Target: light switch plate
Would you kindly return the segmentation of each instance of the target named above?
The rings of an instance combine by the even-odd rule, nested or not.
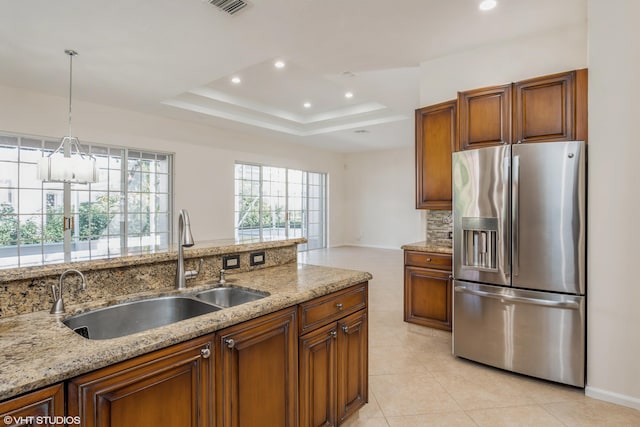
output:
[[[266,252],[262,251],[261,252],[257,252],[253,253],[250,254],[250,266],[261,265],[265,263],[265,253]]]
[[[234,254],[236,255],[231,255],[223,256],[222,262],[223,266],[222,268],[226,270],[238,268],[240,267],[240,255],[238,254]]]

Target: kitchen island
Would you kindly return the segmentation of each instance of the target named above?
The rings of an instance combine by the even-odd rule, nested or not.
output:
[[[358,328],[352,327],[350,331],[360,331],[359,342],[365,344],[358,349],[364,351],[357,356],[365,362],[358,366],[358,376],[366,378],[366,287],[371,274],[363,272],[287,262],[283,264],[227,275],[228,285],[248,288],[270,294],[264,298],[160,327],[117,338],[102,340],[91,340],[78,335],[62,323],[62,319],[74,314],[105,305],[153,297],[196,293],[216,286],[216,281],[211,279],[189,283],[186,290],[159,289],[68,306],[66,315],[62,318],[52,315],[46,310],[22,314],[0,319],[0,401],[51,385],[67,382],[73,378],[124,362],[201,337],[216,336],[224,331],[232,332],[246,324],[287,311],[292,322],[284,329],[293,330],[295,342],[287,342],[296,358],[295,371],[297,379],[298,334],[311,336],[315,328],[329,328],[332,333],[336,330],[332,322],[348,319],[350,314],[360,313],[363,320]],[[302,330],[305,317],[314,313],[315,303],[320,314],[319,323],[308,330]],[[221,345],[214,344],[211,349],[217,362],[222,352]],[[350,338],[346,338],[344,348],[355,349]],[[364,405],[366,398],[366,388],[357,399]],[[341,325],[342,330],[348,337],[349,325]],[[221,388],[216,387],[217,399],[221,398]],[[327,304],[338,307],[326,312]],[[295,379],[294,390],[299,388]],[[290,413],[297,414],[297,408]]]

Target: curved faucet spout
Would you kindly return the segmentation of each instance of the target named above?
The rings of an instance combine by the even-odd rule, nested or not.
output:
[[[188,210],[182,209],[179,211],[178,224],[178,256],[176,276],[176,289],[186,289],[186,280],[187,276],[184,265],[184,247],[190,247],[195,244],[191,230]],[[195,275],[191,275],[189,277],[195,277]]]

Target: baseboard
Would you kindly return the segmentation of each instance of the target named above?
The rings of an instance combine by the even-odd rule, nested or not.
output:
[[[601,400],[635,409],[640,410],[640,399],[633,397],[597,388],[589,386],[585,386],[585,395],[589,397]]]

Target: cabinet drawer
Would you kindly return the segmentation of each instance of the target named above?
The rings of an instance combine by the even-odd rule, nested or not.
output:
[[[367,283],[364,283],[300,304],[299,308],[300,322],[300,334],[309,331],[354,312],[366,307],[367,303]]]
[[[452,262],[451,255],[416,251],[405,251],[405,265],[435,269],[449,271],[452,269]]]

